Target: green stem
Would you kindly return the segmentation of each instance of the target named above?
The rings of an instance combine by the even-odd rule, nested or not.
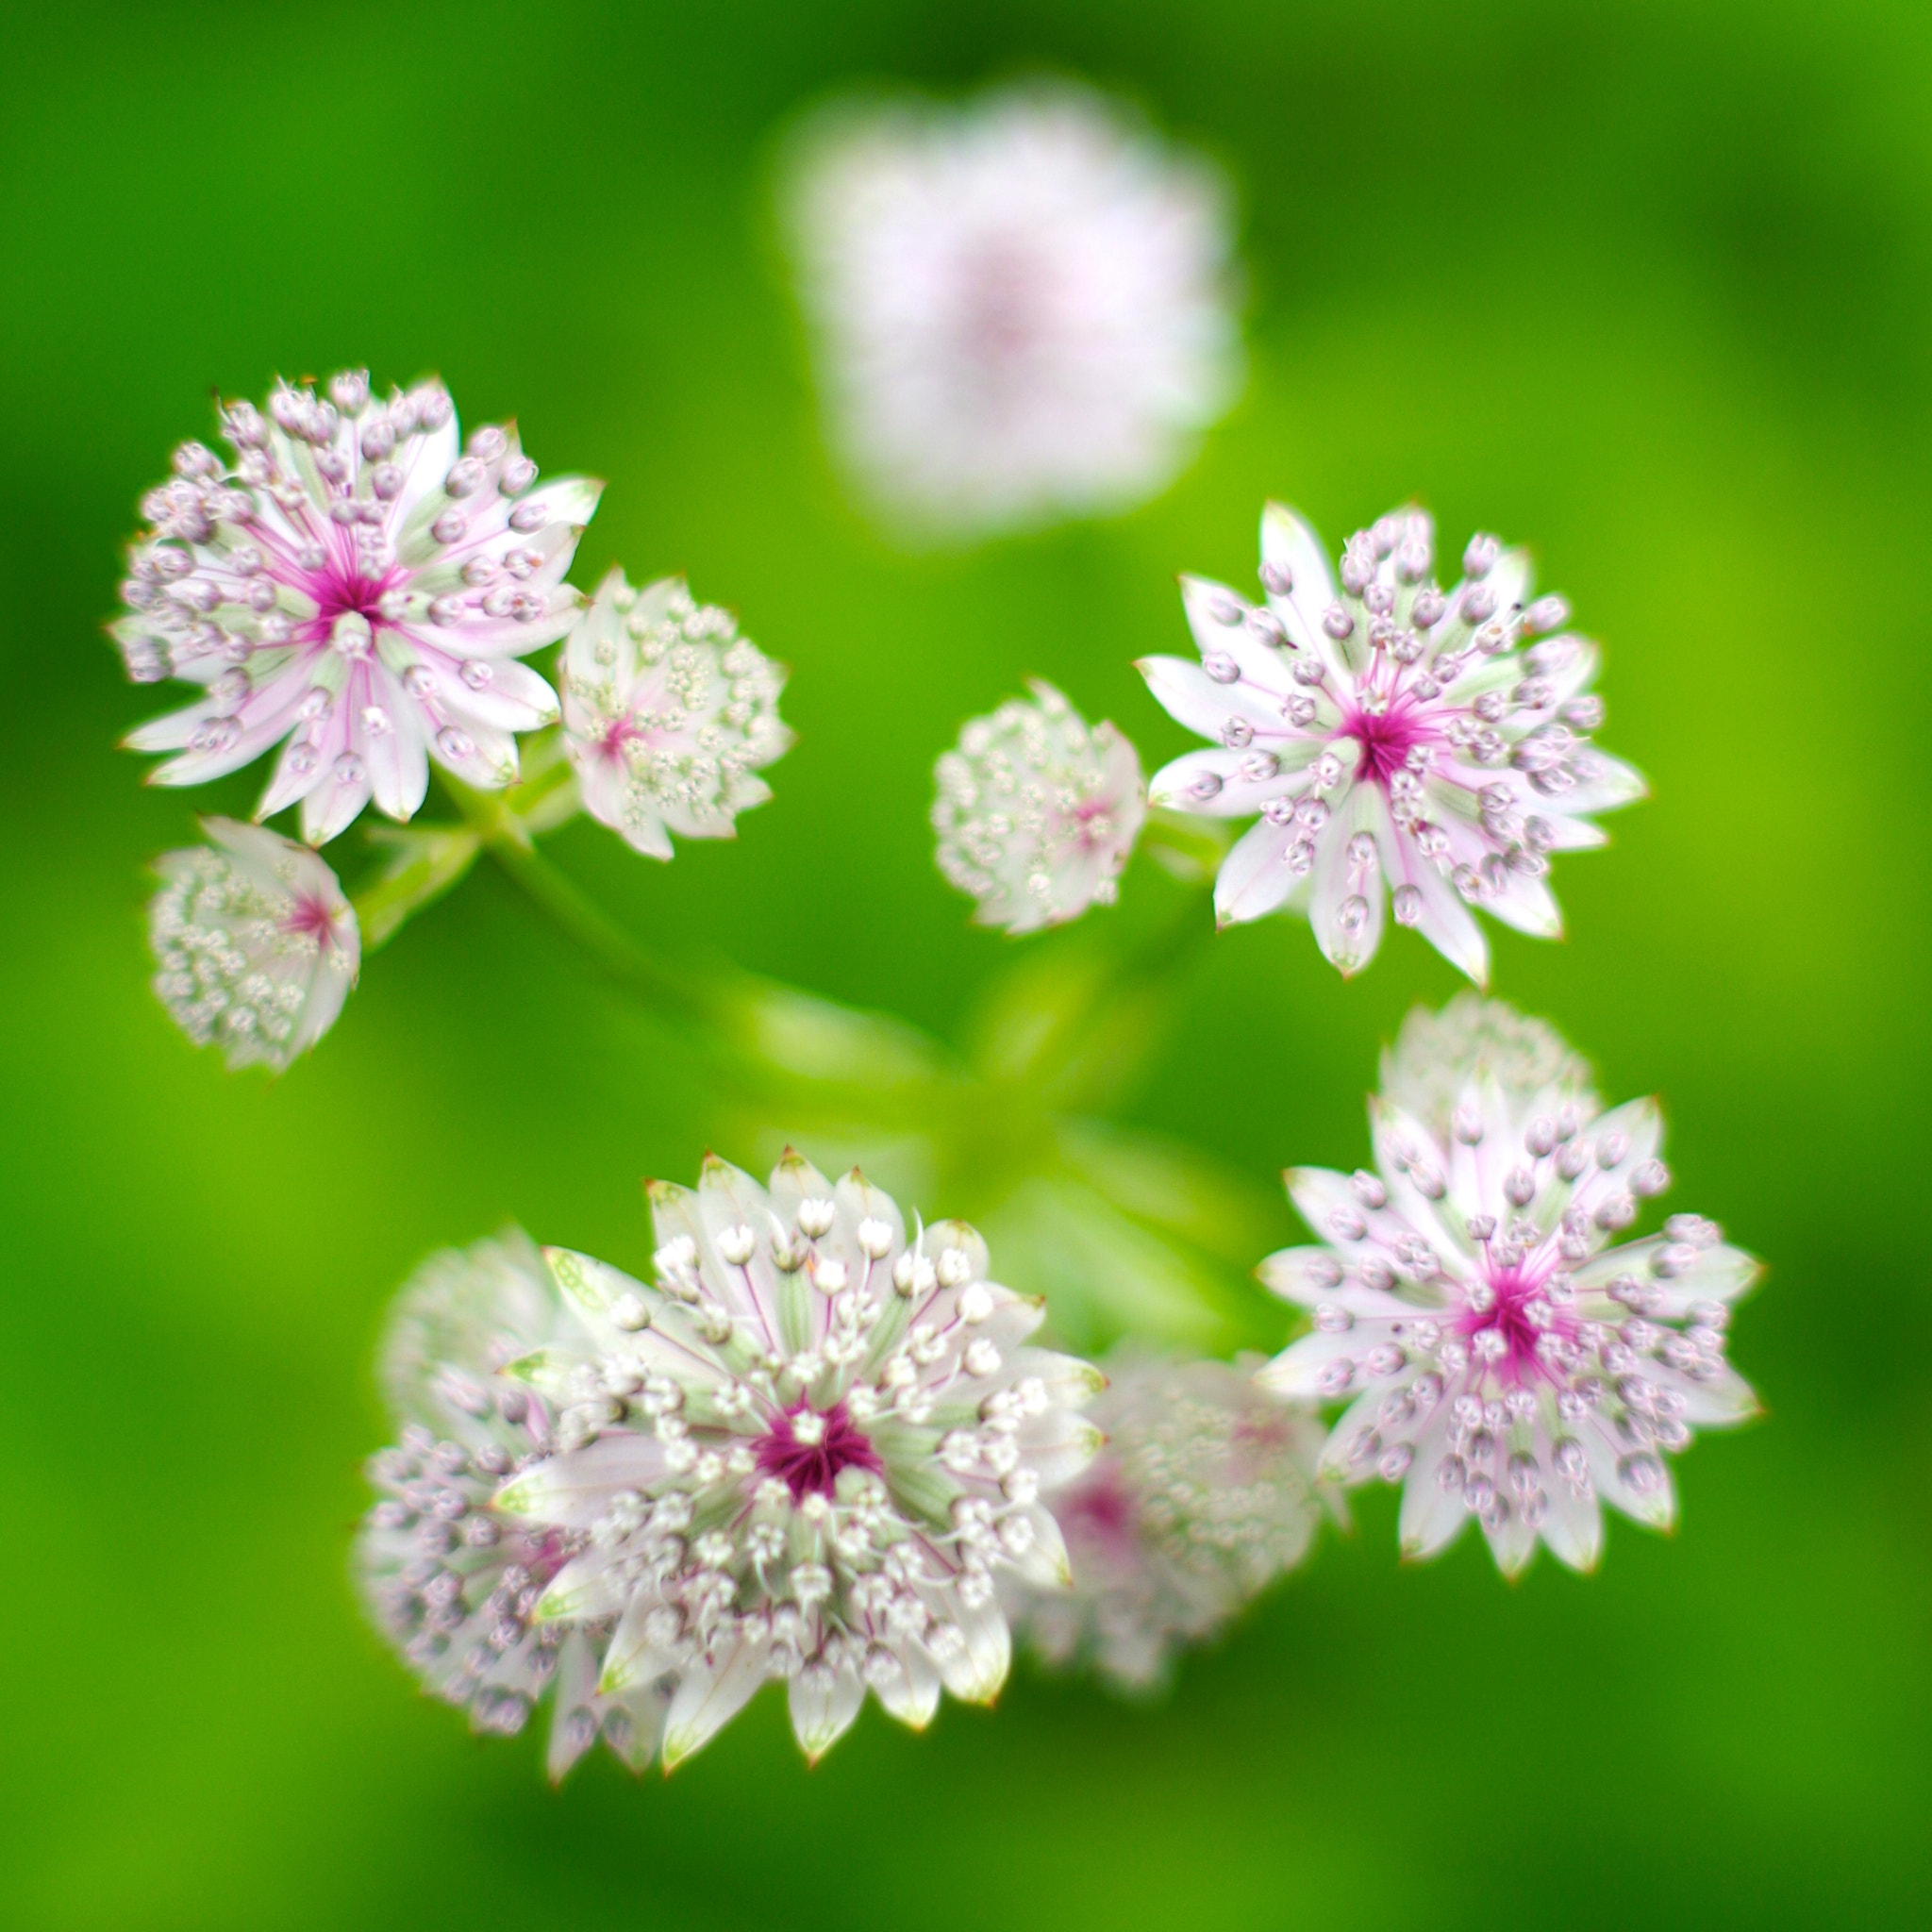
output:
[[[717,1003],[695,979],[655,958],[536,848],[527,825],[501,794],[477,791],[440,773],[444,787],[489,855],[534,903],[588,952],[606,974],[655,1005],[708,1025],[718,1020]]]
[[[720,1018],[716,1000],[686,974],[654,958],[533,846],[508,838],[486,841],[491,858],[541,909],[588,951],[606,974],[655,1006],[710,1028]]]
[[[829,1006],[785,987],[769,987],[725,965],[699,974],[657,958],[627,932],[536,847],[525,821],[501,795],[475,791],[444,776],[444,784],[482,846],[501,869],[557,926],[580,946],[611,982],[694,1037],[713,1067],[746,1100],[795,1110],[807,1093],[817,1099],[872,1099],[908,1079],[907,1060],[918,1061],[910,1030],[901,1045],[888,1023]],[[841,1074],[774,1063],[773,1029],[795,1037],[820,1007],[816,1030],[834,1024],[841,1035]]]
[[[480,840],[471,827],[408,828],[380,835],[375,841],[391,847],[391,858],[379,878],[353,897],[364,951],[369,954],[387,942],[409,918],[442,896],[465,876],[482,849]]]

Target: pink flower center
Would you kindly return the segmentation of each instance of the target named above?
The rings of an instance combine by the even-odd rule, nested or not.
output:
[[[325,948],[335,942],[334,921],[331,912],[324,901],[310,895],[299,895],[287,918],[282,922],[283,929],[291,934],[312,935]]]
[[[754,1451],[759,1471],[786,1482],[796,1504],[810,1492],[832,1498],[840,1473],[854,1466],[877,1475],[883,1473],[883,1462],[868,1436],[852,1421],[841,1400],[821,1412],[802,1403],[774,1418],[766,1434],[758,1441]]]
[[[625,745],[632,740],[641,736],[627,714],[609,723],[596,744],[597,754],[611,764],[625,762]]]
[[[1078,1549],[1099,1552],[1117,1560],[1131,1556],[1138,1529],[1139,1511],[1114,1466],[1104,1463],[1099,1470],[1056,1499],[1055,1511],[1067,1540]]]
[[[1096,797],[1083,800],[1074,809],[1073,815],[1078,839],[1083,846],[1091,847],[1110,840],[1113,831],[1111,800]]]
[[[1484,1278],[1491,1298],[1486,1307],[1466,1307],[1455,1325],[1481,1360],[1485,1345],[1475,1339],[1489,1332],[1499,1339],[1486,1345],[1495,1353],[1489,1358],[1493,1371],[1505,1381],[1521,1384],[1555,1372],[1547,1369],[1537,1352],[1541,1339],[1550,1333],[1567,1339],[1574,1333],[1574,1318],[1556,1309],[1543,1293],[1543,1283],[1549,1270],[1511,1268],[1487,1270]]]
[[[991,376],[1007,374],[1034,350],[1045,318],[1046,296],[1039,263],[1024,250],[991,241],[980,248],[961,278],[962,304],[958,336],[965,354]]]
[[[349,612],[358,613],[368,621],[373,630],[380,622],[380,600],[397,574],[391,573],[381,579],[371,579],[332,560],[318,571],[307,575],[304,587],[319,607],[317,622],[322,635],[327,636],[339,617]]]
[[[1358,746],[1357,776],[1386,788],[1395,773],[1403,768],[1408,753],[1415,745],[1432,741],[1436,735],[1414,706],[1400,700],[1380,712],[1358,708],[1349,711],[1332,737],[1353,739]]]

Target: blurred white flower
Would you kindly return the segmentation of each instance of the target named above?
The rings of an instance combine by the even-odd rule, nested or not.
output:
[[[636,591],[613,569],[568,636],[562,662],[564,732],[586,809],[648,857],[672,858],[671,833],[696,839],[735,836],[735,816],[772,796],[755,770],[780,757],[792,741],[776,711],[785,672],[739,633],[731,613],[714,606],[696,607],[680,579],[667,578]]]
[[[994,1573],[1010,1567],[1043,1586],[1066,1580],[1065,1548],[1041,1491],[1075,1474],[1099,1442],[1077,1406],[1102,1384],[1089,1364],[1025,1346],[1042,1308],[988,1279],[985,1244],[963,1224],[936,1223],[908,1241],[899,1208],[855,1172],[834,1186],[797,1156],[786,1157],[766,1190],[724,1161],[708,1159],[696,1192],[654,1182],[655,1287],[582,1255],[548,1249],[549,1269],[591,1339],[541,1350],[509,1368],[561,1408],[562,1451],[508,1483],[494,1503],[530,1536],[569,1538],[575,1552],[535,1607],[538,1618],[575,1624],[617,1618],[599,1677],[605,1695],[630,1695],[673,1678],[662,1747],[667,1768],[700,1748],[769,1677],[786,1680],[793,1728],[814,1758],[853,1722],[869,1687],[895,1718],[920,1727],[932,1716],[942,1685],[961,1699],[988,1702],[1005,1681],[1010,1644]]]
[[[162,883],[150,905],[150,937],[158,966],[152,987],[171,1016],[196,1045],[220,1043],[232,1069],[261,1061],[280,1072],[331,1027],[358,976],[361,945],[357,918],[333,872],[315,853],[265,828],[213,816],[201,822],[212,844],[168,852],[155,865]]]
[[[1437,1142],[1446,1145],[1452,1134],[1454,1111],[1469,1085],[1491,1083],[1505,1095],[1531,1098],[1548,1090],[1562,1090],[1572,1105],[1591,1114],[1598,1110],[1591,1071],[1585,1059],[1546,1022],[1521,1013],[1504,1002],[1466,991],[1451,999],[1439,1014],[1418,1006],[1406,1018],[1394,1044],[1382,1052],[1379,1087],[1383,1100],[1420,1120]]]
[[[562,580],[603,486],[575,477],[535,488],[536,467],[521,451],[513,425],[475,430],[463,455],[450,395],[435,381],[375,399],[364,372],[343,372],[318,396],[310,387],[277,386],[265,416],[245,401],[223,407],[223,434],[236,453],[232,467],[192,441],[175,451],[174,477],[142,499],[152,528],[132,546],[123,615],[110,628],[137,682],[177,676],[206,688],[197,702],[132,732],[129,748],[175,754],[150,775],[156,783],[185,786],[226,774],[287,741],[257,814],[264,818],[300,800],[304,837],[319,845],[341,831],[371,798],[391,818],[407,821],[424,801],[430,758],[469,785],[500,789],[517,776],[515,734],[555,722],[558,708],[548,684],[517,659],[565,634],[582,599]]]
[[[668,1687],[647,1685],[617,1697],[597,1690],[598,1657],[610,1623],[569,1625],[535,1620],[534,1607],[573,1549],[572,1539],[550,1529],[527,1529],[493,1512],[490,1500],[503,1480],[541,1461],[555,1446],[554,1419],[541,1395],[502,1374],[505,1365],[543,1347],[591,1345],[526,1237],[511,1229],[502,1237],[432,1257],[402,1291],[385,1335],[379,1375],[402,1441],[371,1459],[368,1474],[380,1497],[366,1516],[356,1545],[355,1569],[371,1615],[428,1690],[467,1710],[476,1731],[513,1734],[552,1684],[558,1687],[547,1757],[550,1775],[558,1780],[600,1735],[633,1770],[651,1761],[661,1731]]]
[[[1108,1361],[1109,1385],[1089,1410],[1108,1443],[1085,1472],[1048,1498],[1065,1536],[1073,1579],[1071,1591],[1043,1592],[1014,1580],[1001,1586],[1016,1628],[1052,1664],[1089,1660],[1120,1687],[1139,1690],[1159,1682],[1175,1650],[1214,1633],[1273,1579],[1303,1559],[1322,1511],[1315,1472],[1325,1431],[1310,1408],[1274,1397],[1252,1379],[1257,1362],[1171,1362],[1130,1356]]]
[[[1041,680],[1032,680],[1033,700],[1010,700],[991,716],[971,720],[936,765],[937,796],[932,814],[940,870],[952,884],[979,901],[975,920],[1018,933],[1074,919],[1094,903],[1110,904],[1145,815],[1143,780],[1136,749],[1108,722],[1090,728],[1060,692]]]
[[[1605,842],[1591,816],[1643,795],[1641,777],[1589,742],[1604,708],[1591,691],[1598,648],[1566,630],[1568,608],[1556,596],[1528,603],[1529,558],[1478,535],[1464,552],[1465,579],[1447,594],[1434,588],[1431,521],[1420,510],[1396,511],[1348,540],[1338,594],[1316,534],[1296,513],[1271,504],[1262,518],[1264,603],[1256,608],[1219,584],[1185,576],[1183,600],[1202,661],[1155,657],[1140,665],[1158,701],[1180,722],[1217,743],[1169,763],[1151,782],[1154,804],[1217,817],[1260,816],[1224,860],[1216,887],[1217,914],[1224,924],[1286,909],[1307,915],[1324,954],[1348,974],[1367,964],[1378,946],[1391,890],[1395,923],[1413,926],[1474,981],[1487,980],[1489,950],[1472,908],[1540,938],[1557,935],[1561,920],[1546,881],[1551,853]]]
[[[1167,146],[1132,116],[1083,88],[1058,85],[1003,89],[954,108],[910,100],[824,110],[799,142],[789,212],[833,441],[883,516],[916,534],[972,534],[1139,504],[1167,485],[1239,387],[1239,335],[1230,299],[1230,226],[1225,188],[1205,162]]]
[[[1666,1456],[1688,1445],[1693,1427],[1737,1424],[1756,1412],[1755,1397],[1724,1357],[1729,1305],[1756,1281],[1759,1265],[1697,1214],[1673,1214],[1657,1236],[1609,1245],[1669,1184],[1657,1104],[1646,1099],[1603,1112],[1569,1052],[1491,1053],[1496,1039],[1523,1041],[1527,1024],[1506,1009],[1480,1024],[1411,1022],[1391,1062],[1401,1075],[1427,1058],[1426,1078],[1371,1103],[1377,1172],[1293,1171],[1288,1179],[1295,1207],[1324,1244],[1277,1253],[1259,1271],[1268,1287],[1314,1311],[1314,1331],[1287,1349],[1263,1375],[1279,1393],[1298,1399],[1350,1400],[1324,1450],[1324,1468],[1352,1484],[1374,1477],[1405,1485],[1399,1529],[1405,1555],[1426,1557],[1450,1542],[1473,1515],[1506,1574],[1521,1572],[1542,1540],[1566,1565],[1587,1571],[1601,1553],[1601,1501],[1657,1528],[1673,1523],[1675,1504]],[[1434,1055],[1460,1030],[1471,1048],[1459,1084],[1448,1085]]]

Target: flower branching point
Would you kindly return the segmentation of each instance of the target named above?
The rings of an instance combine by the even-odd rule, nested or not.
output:
[[[1547,881],[1553,853],[1604,843],[1594,815],[1642,796],[1642,779],[1590,741],[1604,710],[1592,690],[1598,648],[1567,629],[1568,607],[1554,595],[1531,601],[1529,558],[1480,535],[1465,549],[1462,581],[1446,592],[1435,587],[1432,524],[1422,510],[1394,511],[1348,540],[1337,584],[1313,529],[1293,511],[1271,504],[1261,520],[1263,601],[1254,605],[1221,584],[1186,576],[1182,597],[1201,659],[1148,658],[1139,666],[1169,713],[1216,745],[1174,759],[1151,781],[1154,804],[1217,817],[1258,818],[1229,852],[1217,879],[1216,912],[1224,924],[1284,910],[1307,915],[1323,953],[1346,974],[1371,961],[1391,911],[1480,985],[1488,978],[1488,950],[1475,909],[1537,937],[1557,936],[1561,921]]]

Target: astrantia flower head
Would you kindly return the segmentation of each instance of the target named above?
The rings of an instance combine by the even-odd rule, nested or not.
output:
[[[578,1549],[536,1607],[538,1617],[575,1624],[616,1618],[599,1681],[610,1696],[675,1679],[662,1744],[667,1768],[697,1749],[769,1678],[784,1679],[799,1742],[815,1758],[854,1721],[869,1687],[894,1716],[918,1727],[932,1716],[942,1685],[961,1699],[990,1701],[1007,1675],[1009,1643],[994,1574],[1010,1568],[1043,1585],[1065,1580],[1063,1540],[1040,1491],[1074,1474],[1099,1442],[1077,1406],[1102,1383],[1089,1364],[1025,1346],[1042,1308],[990,1280],[985,1244],[964,1224],[940,1222],[908,1237],[897,1207],[855,1172],[834,1187],[801,1158],[788,1155],[766,1188],[711,1158],[695,1191],[653,1183],[657,1283],[647,1286],[581,1254],[547,1250],[551,1273],[592,1339],[588,1346],[556,1345],[509,1366],[540,1393],[590,1421],[593,1438],[531,1468],[498,1493],[494,1504],[532,1535],[569,1538]]]
[[[967,534],[1136,504],[1165,486],[1236,389],[1239,341],[1228,294],[1229,224],[1224,187],[1200,160],[1177,154],[1098,95],[1065,86],[1008,89],[955,109],[916,102],[838,108],[821,118],[802,145],[791,209],[807,309],[814,327],[834,439],[884,515],[917,530]]]
[[[1465,1015],[1406,1028],[1396,1067],[1462,1033],[1472,1050],[1454,1090],[1431,1065],[1418,1110],[1387,1093],[1371,1105],[1377,1172],[1292,1171],[1292,1200],[1324,1244],[1277,1253],[1259,1271],[1273,1290],[1314,1311],[1314,1332],[1291,1346],[1264,1374],[1283,1395],[1351,1403],[1330,1434],[1324,1465],[1350,1483],[1379,1477],[1405,1485],[1399,1527],[1405,1554],[1424,1557],[1449,1543],[1473,1515],[1506,1574],[1522,1570],[1541,1540],[1572,1568],[1591,1569],[1601,1551],[1601,1502],[1659,1528],[1674,1520],[1668,1455],[1688,1445],[1693,1427],[1736,1424],[1755,1412],[1755,1397],[1724,1357],[1729,1305],[1756,1280],[1759,1266],[1698,1214],[1674,1214],[1650,1238],[1619,1240],[1669,1182],[1657,1107],[1649,1099],[1601,1111],[1568,1051],[1494,1054],[1497,1039],[1523,1040],[1528,1024],[1506,1009],[1476,1025]]]
[[[1307,914],[1324,955],[1350,974],[1374,958],[1388,907],[1479,984],[1488,976],[1488,950],[1473,908],[1535,936],[1557,936],[1561,921],[1546,879],[1552,853],[1605,842],[1591,816],[1643,795],[1639,774],[1589,742],[1603,708],[1591,691],[1597,646],[1567,631],[1568,608],[1557,596],[1529,602],[1529,558],[1478,535],[1464,552],[1464,579],[1446,594],[1434,586],[1431,521],[1420,510],[1396,511],[1348,540],[1338,591],[1315,532],[1294,512],[1271,504],[1262,518],[1264,603],[1254,607],[1220,584],[1184,577],[1184,602],[1202,661],[1156,657],[1140,665],[1157,697],[1176,719],[1219,747],[1182,756],[1155,776],[1154,803],[1210,816],[1260,818],[1228,853],[1216,884],[1217,913],[1224,924],[1283,909]]]
[[[1522,1014],[1505,1003],[1468,991],[1453,998],[1439,1014],[1418,1006],[1405,1020],[1394,1045],[1383,1050],[1379,1086],[1384,1101],[1419,1119],[1438,1142],[1446,1144],[1452,1135],[1454,1110],[1472,1083],[1492,1085],[1502,1094],[1535,1097],[1547,1091],[1562,1091],[1569,1105],[1593,1114],[1598,1108],[1591,1071],[1582,1057],[1546,1022]]]
[[[1108,1362],[1109,1385],[1089,1411],[1108,1443],[1085,1472],[1048,1498],[1066,1538],[1073,1590],[1046,1593],[1014,1581],[1002,1587],[1018,1629],[1053,1664],[1086,1658],[1124,1689],[1142,1689],[1158,1682],[1177,1648],[1211,1635],[1274,1577],[1302,1560],[1321,1513],[1315,1470],[1325,1431],[1310,1408],[1275,1398],[1253,1381],[1255,1363],[1170,1362],[1132,1357]]]
[[[389,817],[407,821],[424,801],[430,758],[472,787],[501,788],[517,776],[516,734],[554,722],[558,708],[547,683],[517,659],[564,635],[581,600],[562,580],[603,486],[575,477],[540,486],[511,425],[475,430],[464,454],[450,395],[435,381],[377,399],[363,371],[336,375],[323,396],[308,386],[278,386],[264,414],[246,401],[224,406],[222,432],[235,453],[231,465],[195,442],[175,451],[174,478],[142,499],[152,527],[132,546],[125,614],[110,628],[137,682],[177,676],[206,688],[196,703],[136,730],[127,745],[175,754],[151,774],[155,782],[182,786],[215,778],[285,745],[257,812],[261,818],[301,801],[303,836],[318,845],[344,829],[371,798]]]
[[[1145,815],[1143,782],[1136,749],[1108,722],[1090,728],[1060,692],[1041,680],[1031,681],[1032,701],[1014,700],[963,726],[957,748],[942,755],[936,765],[938,794],[932,812],[940,869],[951,883],[979,901],[975,920],[1018,933],[1075,918],[1092,903],[1110,904]]]
[[[379,1372],[402,1441],[371,1459],[369,1476],[379,1494],[357,1540],[356,1570],[373,1618],[429,1690],[466,1710],[478,1732],[515,1733],[553,1683],[557,1693],[548,1750],[549,1773],[558,1779],[600,1735],[633,1770],[651,1761],[661,1730],[668,1686],[649,1685],[614,1697],[598,1691],[596,1679],[609,1622],[571,1624],[540,1621],[532,1613],[578,1541],[546,1528],[528,1528],[493,1511],[491,1498],[503,1481],[538,1464],[564,1439],[582,1441],[591,1424],[584,1416],[556,1416],[541,1394],[501,1374],[505,1364],[543,1347],[591,1346],[526,1237],[512,1229],[500,1239],[433,1257],[403,1291],[389,1325]]]
[[[329,867],[312,851],[264,828],[216,817],[201,822],[212,844],[170,852],[156,862],[162,884],[150,905],[151,941],[159,967],[152,985],[170,1014],[196,1045],[221,1044],[231,1069],[260,1062],[281,1071],[331,1027],[358,976],[361,944],[357,916]]]
[[[779,757],[792,741],[776,711],[785,672],[739,633],[731,612],[692,602],[681,579],[667,578],[637,591],[614,569],[570,633],[563,657],[563,714],[566,739],[586,808],[644,855],[671,858],[671,833],[692,838],[734,837],[736,815],[772,796],[756,770]]]

